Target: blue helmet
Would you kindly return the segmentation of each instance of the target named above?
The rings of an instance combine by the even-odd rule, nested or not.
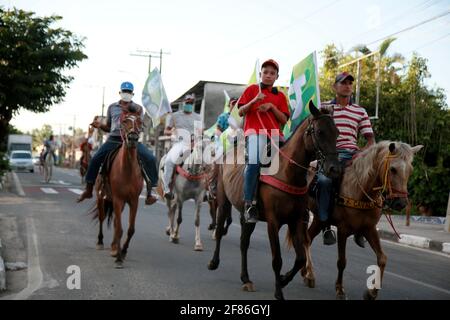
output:
[[[220,114],[217,119],[217,124],[222,130],[223,131],[227,129],[229,125],[228,120],[230,114],[225,112],[221,114]]]
[[[125,90],[128,90],[132,92],[134,91],[134,87],[132,83],[130,82],[123,82],[120,87],[121,92],[122,91]]]

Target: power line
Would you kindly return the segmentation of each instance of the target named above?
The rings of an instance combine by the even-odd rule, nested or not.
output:
[[[431,22],[447,15],[450,14],[450,10],[448,10],[438,15],[418,23],[414,25],[401,30],[389,35],[364,45],[367,46],[376,43],[380,41],[383,41],[401,33],[408,31],[409,31],[427,23]],[[335,55],[324,59],[324,62],[327,61],[337,58],[341,54],[337,54]]]
[[[299,23],[304,22],[303,20],[304,20],[311,17],[316,14],[334,5],[343,0],[335,0],[328,4],[307,15],[303,17],[298,19],[299,21],[286,26],[281,28],[274,32],[264,37],[258,39],[251,43],[244,46],[239,49],[233,51],[233,53],[236,53],[252,46],[262,41],[273,37],[283,31]]]
[[[387,39],[404,32],[409,31],[418,27],[425,24],[438,19],[447,15],[450,14],[450,10],[448,10],[440,14],[429,19],[423,21],[414,25],[401,30],[384,37],[371,42],[365,45],[367,46]]]

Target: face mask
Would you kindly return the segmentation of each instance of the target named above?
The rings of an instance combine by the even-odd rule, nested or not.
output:
[[[122,101],[126,102],[130,102],[132,100],[133,94],[131,93],[126,93],[122,92],[120,93],[121,99]]]
[[[191,104],[186,104],[183,106],[183,110],[186,112],[191,113],[193,109],[193,105]]]

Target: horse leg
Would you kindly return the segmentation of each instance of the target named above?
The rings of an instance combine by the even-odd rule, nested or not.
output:
[[[269,237],[272,255],[272,266],[275,276],[275,298],[278,300],[285,300],[282,292],[282,277],[280,273],[281,272],[282,264],[281,252],[278,233],[279,233],[280,226],[272,221],[267,221],[267,229]],[[266,212],[267,217],[273,213]]]
[[[213,257],[208,264],[208,270],[214,270],[218,268],[220,261],[220,249],[221,241],[222,237],[226,234],[226,230],[224,228],[225,221],[228,216],[231,216],[231,212],[232,208],[230,201],[224,197],[223,201],[222,201],[218,202],[217,213],[217,218],[216,216],[217,221],[215,233],[216,246],[215,248]],[[223,204],[219,203],[223,202]]]
[[[122,264],[123,262],[121,254],[121,247],[120,243],[123,232],[121,221],[121,216],[123,208],[123,203],[121,201],[113,200],[114,214],[114,234],[113,241],[111,246],[112,252],[111,250],[111,255],[116,258],[115,262],[116,264],[116,268],[123,268]]]
[[[171,236],[171,242],[175,243],[179,243],[179,236],[180,226],[182,222],[182,202],[178,200],[177,206],[176,209],[177,215],[177,219],[175,229],[172,235]]]
[[[370,228],[364,235],[368,241],[375,253],[377,257],[377,264],[379,268],[380,274],[380,280],[379,287],[375,287],[372,289],[367,289],[364,295],[364,300],[374,300],[377,298],[378,290],[381,288],[384,271],[386,264],[387,258],[383,251],[381,246],[380,241],[379,235],[375,227]]]
[[[245,223],[243,214],[241,214],[241,235],[240,239],[241,261],[241,280],[243,283],[242,290],[251,292],[255,291],[253,284],[249,279],[247,261],[247,254],[250,242],[250,238],[255,228],[256,224],[254,223]]]
[[[166,235],[171,236],[173,235],[174,231],[174,223],[176,207],[176,203],[172,203],[168,200],[167,202],[168,206],[168,214],[169,224],[166,229]]]
[[[309,240],[307,244],[305,241],[306,261],[306,265],[301,270],[301,274],[304,278],[304,283],[310,288],[315,288],[315,277],[311,253],[311,248],[312,242],[316,236],[320,233],[321,229],[320,228],[320,223],[318,219],[314,218],[312,223],[308,230]]]
[[[289,232],[292,243],[296,253],[296,257],[293,268],[283,276],[281,278],[281,287],[283,288],[293,279],[296,274],[300,269],[305,267],[306,259],[306,248],[310,246],[310,242],[309,237],[307,233],[307,222],[305,223],[300,220],[294,223],[289,223]]]
[[[215,230],[216,226],[216,220],[217,204],[216,199],[212,199],[208,201],[209,207],[209,211],[211,218],[211,223],[208,227],[208,230],[213,231]],[[213,238],[214,240],[214,237]]]
[[[198,198],[196,199],[195,218],[195,243],[194,250],[197,251],[203,251],[203,245],[201,241],[200,232],[200,211],[204,193],[202,192]]]
[[[335,287],[336,291],[336,298],[340,300],[345,300],[346,296],[343,285],[343,272],[346,266],[346,243],[348,234],[342,230],[338,226],[338,259],[337,263],[338,271],[338,277],[336,281]]]
[[[136,197],[129,205],[130,208],[129,213],[129,225],[127,233],[127,238],[125,242],[121,251],[122,255],[122,258],[125,259],[131,238],[132,238],[135,232],[135,224],[138,206],[138,199],[140,198]]]

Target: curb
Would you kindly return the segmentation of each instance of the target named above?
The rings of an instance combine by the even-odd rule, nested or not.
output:
[[[6,290],[6,279],[5,266],[2,253],[2,243],[0,238],[0,291]]]
[[[400,234],[401,238],[399,240],[394,232],[379,229],[378,232],[381,239],[387,240],[403,244],[414,247],[422,248],[423,249],[427,249],[447,254],[450,254],[450,243],[446,243],[441,241],[432,240],[428,238],[414,235],[406,234]]]
[[[12,179],[8,179],[12,182],[11,189],[20,196],[24,197],[26,196],[24,191],[22,187],[19,179],[17,175],[14,171],[11,171],[10,173],[10,177],[12,177]]]

